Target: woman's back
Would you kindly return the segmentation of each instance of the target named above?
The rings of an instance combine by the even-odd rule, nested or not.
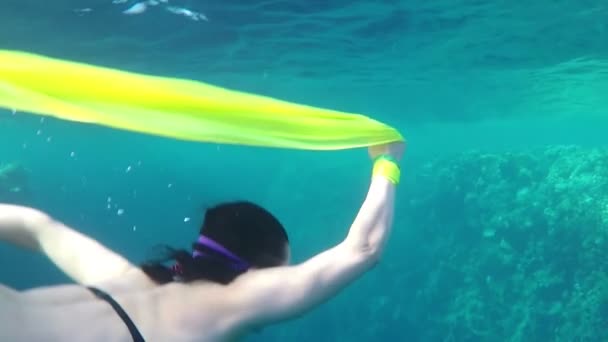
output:
[[[96,341],[104,338],[109,341],[129,341],[130,337],[127,330],[122,326],[110,307],[105,303],[97,300],[84,288],[76,285],[66,285],[41,288],[30,291],[18,293],[7,300],[0,307],[0,321],[2,325],[0,332],[0,341],[64,341],[69,340]]]
[[[45,287],[23,292],[3,293],[3,304],[0,308],[0,321],[3,327],[0,331],[0,341],[134,341],[127,327],[109,303],[96,297],[88,288],[77,285],[63,285],[61,286]],[[108,293],[125,311],[141,333],[150,341],[202,341],[200,331],[205,331],[204,341],[224,341],[234,339],[238,333],[230,325],[229,320],[222,319],[228,308],[223,307],[226,288],[212,283],[198,282],[190,285],[176,283],[152,287],[142,290],[120,290]],[[123,288],[122,284],[108,283],[108,288]]]

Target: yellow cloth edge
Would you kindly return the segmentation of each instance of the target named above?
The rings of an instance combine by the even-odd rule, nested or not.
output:
[[[226,89],[191,80],[145,75],[125,71],[56,59],[23,52],[0,50],[0,107],[10,108],[35,114],[52,116],[60,119],[101,125],[109,127],[183,140],[272,147],[320,150],[329,150],[362,147],[404,140],[400,133],[390,126],[362,115],[314,107]]]

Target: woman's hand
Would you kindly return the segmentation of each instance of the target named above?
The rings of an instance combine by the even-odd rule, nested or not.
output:
[[[369,154],[371,159],[373,160],[379,156],[385,154],[389,155],[394,158],[398,161],[400,161],[404,153],[406,146],[404,142],[395,142],[386,144],[370,146],[368,149]]]

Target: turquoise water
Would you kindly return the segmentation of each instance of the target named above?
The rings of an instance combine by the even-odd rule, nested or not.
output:
[[[168,1],[205,15],[196,21],[156,5],[137,15],[122,14],[136,2],[114,4],[111,0],[70,1],[4,0],[0,6],[0,49],[17,49],[128,70],[195,79],[227,87],[340,110],[361,112],[396,126],[409,141],[393,236],[381,265],[330,302],[298,320],[266,329],[250,341],[352,340],[471,341],[607,341],[608,294],[607,263],[603,254],[608,240],[608,96],[608,4],[577,1],[528,2],[504,1],[258,1]],[[1,200],[39,207],[139,263],[158,242],[187,247],[195,234],[205,206],[224,200],[244,198],[256,201],[273,210],[288,228],[297,262],[341,241],[365,194],[370,166],[364,150],[332,152],[305,152],[187,143],[0,110],[0,163],[20,163],[24,169],[11,185],[24,188],[20,192],[0,192]],[[19,288],[67,282],[44,258],[1,246],[2,283]]]

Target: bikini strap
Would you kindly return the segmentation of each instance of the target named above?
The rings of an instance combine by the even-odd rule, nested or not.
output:
[[[110,295],[99,289],[94,287],[87,287],[95,296],[109,303],[119,316],[126,325],[132,337],[134,342],[145,342],[143,337],[133,322],[128,315],[123,309]]]

